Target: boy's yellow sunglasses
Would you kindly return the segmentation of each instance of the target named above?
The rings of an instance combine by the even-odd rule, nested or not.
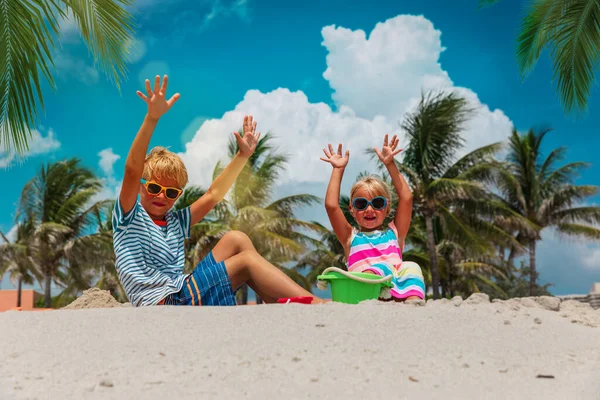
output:
[[[160,193],[164,191],[165,197],[171,200],[177,199],[181,194],[183,190],[178,188],[172,187],[165,187],[157,183],[153,182],[149,182],[144,179],[139,180],[145,187],[147,192],[151,195],[156,196],[160,195]]]

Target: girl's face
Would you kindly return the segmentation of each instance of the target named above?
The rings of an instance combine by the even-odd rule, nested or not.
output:
[[[363,198],[370,202],[375,198],[384,196],[373,195],[365,188],[359,188],[351,200],[350,209],[352,215],[360,227],[362,231],[371,231],[379,229],[382,225],[384,220],[389,213],[390,207],[389,200],[386,199],[385,207],[381,209],[377,209],[373,208],[373,205],[369,204],[366,209],[362,210],[353,207],[354,201],[358,198]],[[378,206],[381,200],[375,199],[375,205]]]
[[[156,220],[161,220],[172,207],[181,193],[181,189],[177,186],[177,181],[173,179],[165,179],[151,178],[146,185],[140,183],[140,202],[150,217]]]

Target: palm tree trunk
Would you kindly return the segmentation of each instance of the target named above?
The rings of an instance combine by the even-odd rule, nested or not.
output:
[[[530,296],[534,296],[534,294],[536,283],[537,274],[536,267],[536,242],[537,241],[533,240],[530,245],[529,249],[530,261]]]
[[[18,278],[17,293],[17,307],[21,307],[22,288],[22,278],[20,277]]]
[[[453,298],[454,296],[453,274],[455,269],[455,265],[454,260],[455,259],[451,258],[449,263],[448,264],[448,287],[450,294],[450,298]]]
[[[427,239],[427,244],[430,262],[430,273],[431,271],[433,298],[437,299],[440,297],[439,292],[439,282],[438,263],[436,246],[433,229],[433,222],[431,216],[425,216],[426,229]]]
[[[447,294],[447,280],[443,278],[440,278],[441,296],[442,298],[446,298]]]
[[[508,259],[508,264],[510,267],[514,267],[514,260],[516,252],[516,249],[513,247],[511,247],[511,248]]]
[[[51,308],[51,277],[49,274],[45,274],[45,288],[44,292],[45,302],[45,307],[47,308]]]

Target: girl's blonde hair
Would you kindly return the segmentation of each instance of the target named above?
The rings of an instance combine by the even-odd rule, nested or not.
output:
[[[172,179],[176,181],[179,188],[184,188],[188,182],[188,176],[186,168],[183,162],[179,156],[164,147],[157,146],[152,149],[145,159],[144,168],[142,178],[149,181],[151,178],[166,179]]]
[[[354,184],[351,189],[350,196],[350,205],[355,197],[357,191],[362,188],[366,189],[372,197],[382,196],[387,199],[389,204],[392,200],[390,191],[387,184],[382,180],[378,177],[374,175],[370,175],[359,178]]]

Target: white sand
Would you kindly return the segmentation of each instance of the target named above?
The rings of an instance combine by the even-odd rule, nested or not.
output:
[[[474,297],[464,302],[433,302],[423,306],[371,302],[354,306],[331,303],[319,306],[292,304],[222,308],[208,307],[186,307],[116,308],[0,313],[0,399],[155,399],[173,398],[218,399],[224,398],[273,399],[413,399],[600,399],[600,312],[574,302],[563,303],[559,311],[544,310],[532,299],[489,304],[485,298]],[[558,308],[558,299],[547,300],[550,308]],[[537,378],[538,374],[555,378]]]

